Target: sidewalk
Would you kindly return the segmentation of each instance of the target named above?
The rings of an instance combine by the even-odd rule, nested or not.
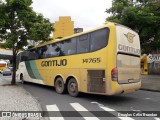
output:
[[[141,76],[142,83],[141,90],[145,90],[150,91],[160,92],[160,75],[141,75]]]
[[[10,85],[10,82],[8,81],[2,80],[0,77],[0,109],[1,113],[3,111],[23,111],[21,112],[28,111],[26,112],[33,111],[42,111],[41,107],[37,100],[32,97],[30,93],[29,93],[19,86],[17,85],[13,85],[15,86]],[[18,118],[13,118],[15,119],[11,118],[13,119],[7,117],[7,119],[5,118],[1,118],[0,116],[0,119],[9,120],[18,120]],[[44,119],[40,117],[36,117],[36,120],[42,120]],[[29,120],[31,119],[35,120],[35,118],[29,118]],[[0,115],[1,117],[2,115],[2,114]],[[26,120],[28,120],[27,118]]]

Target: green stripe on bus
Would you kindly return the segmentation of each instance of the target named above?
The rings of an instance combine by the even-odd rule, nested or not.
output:
[[[30,77],[34,79],[36,79],[43,80],[37,68],[35,61],[27,61],[25,62],[27,70],[27,71]]]

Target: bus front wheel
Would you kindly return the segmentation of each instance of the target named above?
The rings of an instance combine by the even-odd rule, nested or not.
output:
[[[75,97],[77,97],[79,92],[78,91],[78,86],[77,81],[73,78],[71,78],[68,83],[68,87],[67,85],[69,95]]]
[[[56,80],[55,85],[55,89],[57,93],[61,94],[65,93],[65,85],[62,78],[60,77],[59,76]]]

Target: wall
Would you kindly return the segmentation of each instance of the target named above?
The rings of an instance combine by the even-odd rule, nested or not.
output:
[[[148,70],[149,74],[156,74],[160,75],[160,54],[149,54],[148,57]]]

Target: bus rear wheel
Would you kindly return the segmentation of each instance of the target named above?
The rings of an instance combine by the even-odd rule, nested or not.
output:
[[[65,85],[62,78],[60,77],[58,77],[55,82],[55,89],[58,94],[62,94],[65,93],[66,90]]]
[[[20,77],[20,79],[23,85],[25,82],[24,81],[23,74],[21,74]]]
[[[77,81],[73,78],[71,78],[68,83],[68,87],[67,85],[69,95],[73,97],[77,97],[79,93],[78,90],[78,86]]]

